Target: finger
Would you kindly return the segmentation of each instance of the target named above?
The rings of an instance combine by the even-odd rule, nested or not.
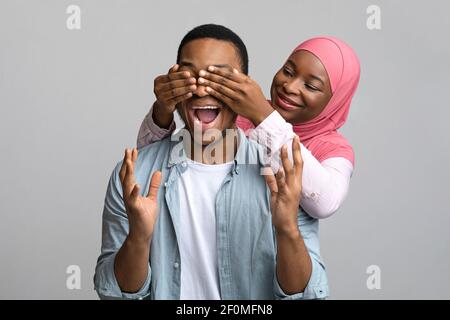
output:
[[[286,145],[282,145],[284,146],[281,149],[281,159],[283,167],[286,177],[286,184],[287,182],[290,186],[294,179],[294,169],[292,164],[288,156],[287,146]]]
[[[152,176],[150,183],[148,192],[147,197],[148,198],[151,200],[156,200],[158,191],[161,181],[162,177],[162,173],[159,171],[155,171]]]
[[[201,83],[200,81],[201,79],[208,80],[211,82],[215,82],[215,83],[223,85],[231,89],[236,91],[240,89],[243,83],[239,83],[231,80],[223,76],[208,72],[207,72],[203,70],[199,72],[200,79],[199,77],[199,84]]]
[[[185,94],[168,100],[168,101],[171,105],[175,105],[182,101],[183,101],[192,97],[193,95],[193,93],[191,92],[189,92]]]
[[[190,78],[178,80],[174,80],[166,83],[161,84],[158,88],[158,91],[163,92],[178,88],[187,87],[191,85],[196,84],[197,80],[193,77],[188,77]]]
[[[208,66],[208,71],[212,73],[226,78],[235,82],[240,83],[246,80],[248,76],[243,73],[239,73],[238,69],[232,68],[234,69],[226,68],[221,68],[214,66]]]
[[[138,155],[138,151],[137,148],[133,148],[132,153],[132,162],[134,163],[137,159]]]
[[[129,149],[125,149],[124,156],[124,158],[122,162],[121,168],[119,172],[119,177],[122,184],[123,184],[126,171],[126,166],[127,154],[127,150]]]
[[[277,182],[275,176],[271,175],[266,175],[264,176],[267,186],[268,184],[269,189],[272,194],[278,192]]]
[[[165,83],[176,80],[180,80],[185,79],[191,77],[190,73],[187,71],[180,71],[182,72],[178,72],[170,73],[165,75],[161,75],[156,78],[155,79],[155,85]]]
[[[185,94],[190,93],[192,93],[198,88],[194,85],[191,86],[179,88],[169,90],[171,91],[164,92],[159,94],[158,98],[163,101],[167,101],[174,98],[185,95]]]
[[[179,71],[177,72],[171,73],[167,75],[167,79],[168,77],[169,81],[171,81],[183,79],[191,77],[191,75],[189,71]]]
[[[285,173],[283,169],[281,167],[278,172],[277,172],[275,176],[277,184],[278,190],[279,192],[284,190],[286,186],[285,177]]]
[[[179,67],[179,66],[178,64],[174,64],[168,71],[168,73],[173,73],[177,71],[178,71]]]
[[[134,185],[131,192],[130,196],[130,200],[132,201],[136,201],[138,198],[140,194],[140,186],[138,184],[134,184]]]
[[[236,100],[240,97],[240,93],[237,92],[233,89],[231,89],[225,85],[219,84],[208,80],[203,78],[199,78],[198,80],[198,84],[201,85],[212,88],[213,89],[218,92],[232,100]]]
[[[126,171],[124,181],[124,192],[127,196],[130,195],[130,194],[135,183],[134,170],[134,165],[132,161],[131,160],[131,152],[132,151],[128,150],[128,158],[126,162]]]
[[[303,165],[303,161],[301,153],[300,141],[298,136],[295,136],[292,143],[292,148],[295,174],[296,176],[302,173]]]
[[[206,91],[211,95],[215,97],[223,102],[227,105],[230,106],[232,105],[234,101],[225,95],[217,91],[210,87],[206,87]]]

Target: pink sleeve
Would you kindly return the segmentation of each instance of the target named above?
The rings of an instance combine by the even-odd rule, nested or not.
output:
[[[352,174],[353,166],[347,159],[341,157],[324,160],[321,164],[302,143],[301,146],[301,151],[304,164],[302,180],[302,208],[311,216],[319,219],[329,217],[336,212],[345,199],[348,192],[350,179]],[[295,135],[292,129],[292,125],[286,122],[278,112],[274,111],[250,133],[249,138],[257,142],[266,148],[269,162],[274,173],[277,172],[280,166],[280,152],[281,148],[285,143],[288,147],[288,151],[289,157],[292,162],[292,140]]]
[[[173,120],[168,129],[162,128],[155,124],[153,117],[153,106],[145,117],[140,127],[137,139],[137,148],[139,149],[154,142],[161,140],[168,136],[170,136],[175,129],[176,126]]]

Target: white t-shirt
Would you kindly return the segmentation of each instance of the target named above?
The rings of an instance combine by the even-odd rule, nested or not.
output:
[[[200,299],[221,300],[218,274],[218,265],[217,260],[215,203],[216,195],[226,176],[232,169],[233,162],[215,165],[209,165],[187,160],[187,168],[178,181],[180,197],[180,240],[181,288],[180,299],[185,300],[190,299],[195,300]]]

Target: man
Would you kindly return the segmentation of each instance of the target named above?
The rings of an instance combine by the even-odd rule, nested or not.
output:
[[[236,115],[222,102],[209,95],[203,86],[192,84],[191,76],[195,78],[210,66],[233,69],[247,73],[248,61],[246,49],[240,38],[229,29],[215,25],[204,25],[191,30],[182,40],[178,52],[177,63],[179,70],[171,70],[163,81],[180,95],[174,101],[187,129],[175,138],[183,136],[182,142],[167,138],[141,149],[126,150],[124,160],[117,165],[111,177],[106,196],[103,217],[102,253],[98,259],[94,281],[96,290],[101,298],[204,299],[304,299],[325,298],[328,294],[327,278],[320,256],[316,221],[299,210],[302,164],[298,139],[293,142],[293,164],[289,161],[286,147],[282,152],[283,170],[265,179],[260,173],[264,165],[263,154],[257,144],[246,139],[245,135],[235,127]],[[173,86],[174,81],[183,85],[182,91]]]

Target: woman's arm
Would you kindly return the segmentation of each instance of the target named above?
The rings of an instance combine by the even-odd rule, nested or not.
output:
[[[245,74],[239,73],[236,69],[219,68],[211,66],[207,70],[200,72],[198,83],[205,85],[208,93],[227,104],[234,112],[250,120],[257,127],[248,135],[251,139],[266,147],[266,151],[273,171],[277,172],[279,167],[281,147],[285,144],[291,146],[295,134],[292,129],[292,125],[286,122],[278,112],[274,111],[271,105],[266,101],[261,89],[257,83]],[[350,162],[346,163],[344,158],[330,163],[322,164],[302,145],[301,151],[304,162],[304,169],[302,181],[303,185],[302,194],[303,198],[302,207],[309,215],[315,218],[325,218],[330,216],[340,207],[348,191],[350,177],[353,168]],[[289,156],[292,161],[292,149],[288,147]]]
[[[137,148],[139,149],[154,142],[159,141],[172,134],[176,127],[175,122],[172,117],[172,122],[169,124],[167,129],[161,127],[156,124],[154,117],[154,113],[155,107],[157,102],[155,102],[149,112],[145,117],[140,127],[137,139]]]
[[[308,188],[304,190],[304,196],[302,204],[302,208],[312,216],[319,219],[323,219],[329,217],[337,211],[344,201],[348,193],[351,176],[353,171],[353,167],[350,161],[342,157],[329,158],[320,163],[313,155],[307,164],[310,168],[308,174],[303,176],[304,182]],[[305,147],[306,152],[311,153]]]
[[[346,159],[341,157],[331,158],[326,160],[321,163],[314,157],[308,149],[301,144],[301,152],[304,164],[302,182],[302,208],[311,216],[318,219],[327,218],[337,211],[345,199],[349,188],[349,184],[353,169],[351,162]],[[292,125],[286,122],[278,112],[274,111],[250,133],[249,138],[264,146],[267,151],[267,159],[270,163],[273,171],[277,172],[280,166],[280,152],[281,148],[284,144],[291,146],[292,140],[295,135],[292,129]],[[288,148],[289,154],[289,158],[292,159],[292,149]]]

